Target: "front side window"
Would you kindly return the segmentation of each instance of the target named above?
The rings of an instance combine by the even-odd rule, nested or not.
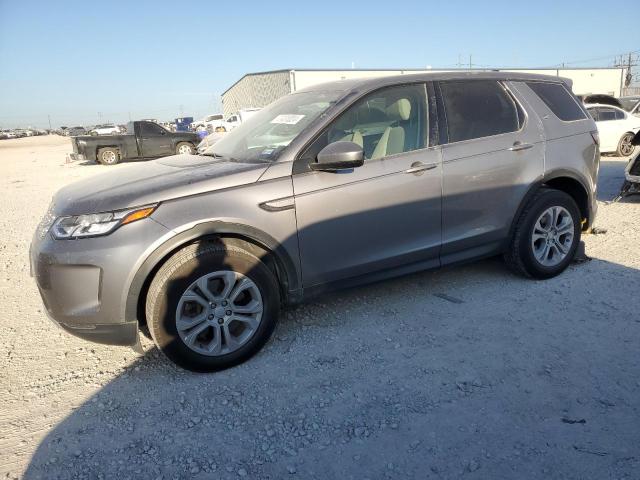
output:
[[[572,121],[584,119],[585,115],[582,109],[563,83],[538,82],[525,82],[561,121]]]
[[[167,132],[164,129],[158,125],[150,122],[143,122],[141,125],[141,135],[148,136],[158,136]]]
[[[589,107],[588,112],[594,120],[595,121],[599,121],[599,109],[597,108],[590,108]]]
[[[521,128],[524,122],[524,113],[517,103],[499,82],[491,80],[470,80],[468,81],[450,81],[440,82],[440,89],[444,106],[449,140],[450,143],[502,134],[517,131]]]
[[[326,128],[301,157],[314,162],[318,153],[328,144],[339,141],[351,141],[361,146],[364,151],[365,160],[374,160],[426,147],[426,136],[427,126],[425,84],[403,86],[386,88],[372,93],[357,101],[344,112],[327,128]]]

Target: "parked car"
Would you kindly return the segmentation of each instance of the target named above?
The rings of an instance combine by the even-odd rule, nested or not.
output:
[[[128,123],[126,135],[113,135],[108,137],[88,136],[80,136],[72,139],[73,153],[69,155],[72,160],[95,160],[105,165],[114,165],[123,160],[155,158],[177,154],[190,154],[196,151],[195,145],[199,143],[198,135],[194,133],[171,132],[156,123],[145,121],[137,121]]]
[[[17,137],[14,131],[10,130],[3,130],[2,133],[4,139],[10,139],[17,138]]]
[[[640,94],[635,96],[630,96],[620,97],[619,100],[621,104],[623,109],[633,115],[640,116]]]
[[[620,108],[608,105],[598,104],[587,104],[586,108],[596,122],[600,139],[600,150],[604,153],[615,153],[619,156],[627,156],[633,154],[635,147],[631,141],[636,133],[640,130],[640,118],[629,113]]]
[[[590,94],[586,95],[579,96],[585,104],[597,104],[614,106],[619,108],[623,108],[623,106],[619,99],[611,95],[603,94]]]
[[[245,109],[242,109],[235,114],[230,116],[222,122],[222,124],[213,129],[216,132],[227,132],[232,130],[250,118],[255,114],[261,110],[260,108],[249,108]]]
[[[118,135],[121,133],[119,127],[115,125],[111,124],[105,125],[99,125],[90,130],[89,135]]]
[[[640,194],[640,150],[635,155],[631,157],[625,169],[625,178],[619,195],[616,200],[627,196]],[[640,145],[640,133],[637,133],[631,143],[635,146]]]
[[[66,133],[68,136],[78,136],[85,135],[88,133],[86,129],[85,128],[81,126],[76,127],[67,128]]]
[[[190,126],[191,130],[196,131],[203,130],[214,131],[218,127],[223,125],[223,114],[215,114],[213,115],[209,115],[202,119],[191,123]]]
[[[204,137],[201,141],[197,146],[197,154],[205,154],[208,150],[210,148],[227,134],[221,131],[211,133]]]
[[[198,371],[214,371],[237,364],[254,355],[270,337],[282,308],[328,290],[500,254],[517,274],[541,280],[560,274],[571,263],[583,232],[592,226],[597,206],[594,194],[600,157],[595,123],[571,91],[569,79],[520,73],[476,72],[433,73],[349,80],[307,88],[279,99],[221,138],[208,156],[176,155],[76,183],[59,190],[31,242],[31,265],[48,314],[64,329],[85,339],[120,345],[138,345],[138,330],[145,324],[162,353],[182,367]]]

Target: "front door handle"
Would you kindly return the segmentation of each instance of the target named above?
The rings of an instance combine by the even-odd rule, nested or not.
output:
[[[407,173],[412,174],[434,169],[437,167],[437,163],[432,163],[426,164],[420,161],[412,163],[410,168],[404,171],[404,173]]]
[[[519,141],[514,142],[514,143],[512,147],[508,148],[509,151],[519,151],[526,150],[532,148],[533,148],[533,144],[527,143],[523,143]]]

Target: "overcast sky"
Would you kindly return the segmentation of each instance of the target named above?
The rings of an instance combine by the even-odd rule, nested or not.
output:
[[[182,2],[178,1],[0,1],[0,128],[23,126],[48,127],[48,114],[53,126],[121,122],[138,118],[172,119],[183,114],[198,117],[219,110],[219,95],[245,73],[284,68],[352,68],[394,68],[455,67],[460,56],[466,65],[472,53],[475,67],[545,67],[563,64],[578,67],[611,65],[615,55],[630,51],[640,51],[640,29],[634,27],[638,0],[620,0],[609,4],[587,0],[573,2],[561,0],[529,2],[454,1],[438,2],[261,1]]]

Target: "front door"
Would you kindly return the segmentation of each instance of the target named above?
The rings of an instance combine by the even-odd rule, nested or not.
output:
[[[151,158],[166,156],[175,154],[169,133],[169,132],[159,125],[152,122],[140,122],[140,157]]]
[[[303,284],[305,288],[396,267],[416,265],[426,268],[438,266],[441,240],[441,154],[439,148],[429,146],[427,139],[428,117],[424,83],[379,90],[354,103],[318,137],[296,162],[314,162],[319,151],[333,141],[351,141],[362,146],[365,154],[364,165],[355,169],[333,172],[304,171],[293,176]]]

